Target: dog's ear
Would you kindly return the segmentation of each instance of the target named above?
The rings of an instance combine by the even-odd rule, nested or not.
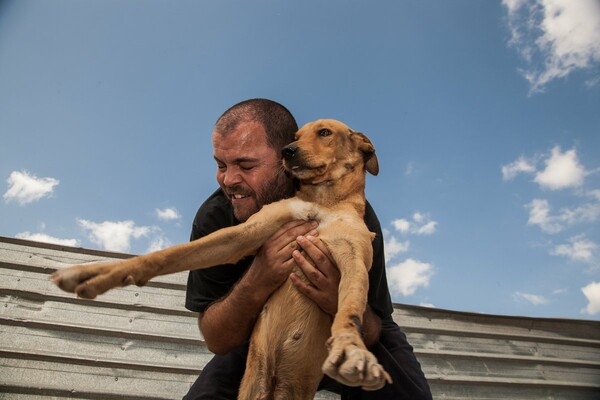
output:
[[[362,151],[364,157],[366,170],[373,175],[377,175],[379,171],[378,159],[375,153],[375,149],[372,143],[368,137],[362,133],[355,131],[351,130],[351,134],[358,142],[359,150]]]

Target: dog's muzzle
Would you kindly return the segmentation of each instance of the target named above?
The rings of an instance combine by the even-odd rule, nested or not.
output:
[[[290,144],[282,149],[282,156],[284,160],[289,161],[293,160],[296,156],[297,154],[298,146],[294,145],[295,144]]]

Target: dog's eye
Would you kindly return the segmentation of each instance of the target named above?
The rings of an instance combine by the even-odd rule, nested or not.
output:
[[[323,137],[331,135],[331,131],[329,129],[323,128],[324,129],[319,130],[318,134]]]

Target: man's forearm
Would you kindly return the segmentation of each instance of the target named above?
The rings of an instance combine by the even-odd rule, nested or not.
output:
[[[367,347],[371,346],[378,342],[380,337],[381,331],[381,320],[379,317],[372,309],[368,304],[365,311],[363,318],[363,339]]]
[[[258,316],[270,294],[259,290],[248,283],[243,277],[227,296],[207,308],[199,317],[199,326],[209,350],[216,354],[226,354],[249,337]]]

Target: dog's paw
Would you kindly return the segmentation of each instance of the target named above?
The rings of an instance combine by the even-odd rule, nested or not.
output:
[[[323,372],[332,378],[345,385],[350,386],[360,386],[365,390],[377,390],[383,387],[386,382],[392,383],[391,377],[377,361],[374,355],[366,349],[362,341],[358,340],[352,335],[348,334],[330,338],[328,341],[329,354],[323,365]]]
[[[79,297],[92,299],[112,288],[135,284],[141,285],[146,282],[135,276],[137,271],[130,266],[128,260],[114,263],[99,263],[84,265],[77,265],[56,271],[49,277],[53,282],[64,291],[76,293]]]

